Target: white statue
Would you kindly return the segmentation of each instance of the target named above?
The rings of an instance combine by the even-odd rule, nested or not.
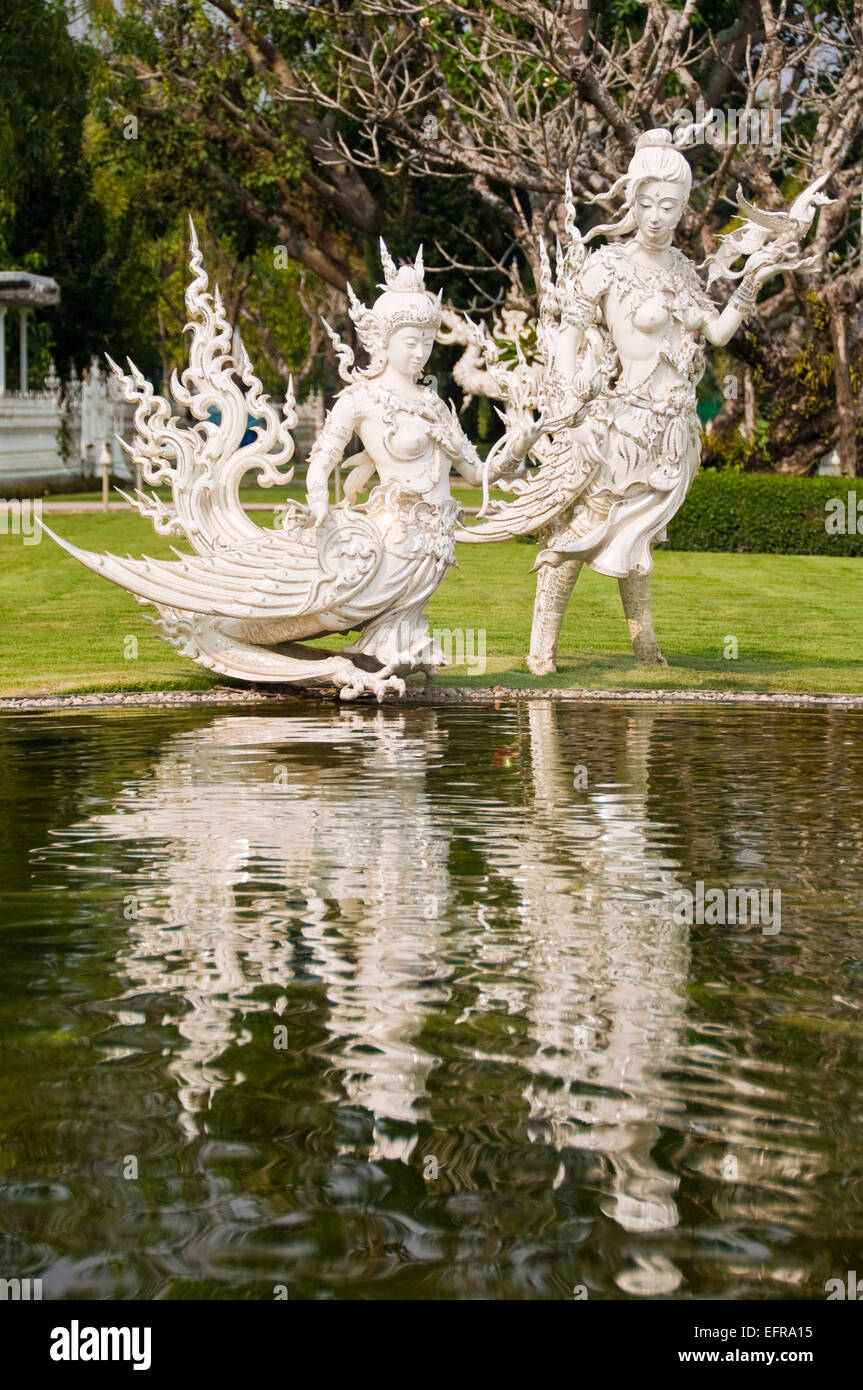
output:
[[[469,318],[446,305],[442,305],[438,343],[462,346],[464,350],[451,369],[451,377],[462,392],[462,412],[477,395],[509,403],[510,392],[491,369],[489,363],[496,364],[500,361],[499,341],[508,346],[511,352],[517,354],[522,347],[523,340],[531,336],[532,326],[525,311],[505,308],[493,315],[490,335],[483,325],[472,322]],[[537,367],[536,376],[537,395],[539,386],[539,371]]]
[[[101,451],[109,438],[109,407],[106,377],[97,358],[93,356],[87,368],[83,371],[80,384],[80,457],[95,470]]]
[[[534,451],[541,465],[529,483],[514,483],[517,499],[492,506],[488,520],[459,534],[460,540],[478,543],[538,532],[543,546],[534,568],[539,570],[528,666],[535,674],[553,673],[564,612],[583,563],[617,579],[636,657],[642,662],[665,664],[652,627],[649,581],[654,543],[665,538],[665,527],[681,505],[700,464],[701,429],[696,410],[696,388],[705,368],[703,342],[724,346],[753,311],[760,286],[779,271],[813,264],[800,256],[798,241],[811,223],[822,178],[796,200],[789,214],[768,216],[745,204],[752,236],[726,242],[712,262],[711,273],[727,274],[736,258],[751,249],[738,286],[722,312],[707,295],[693,264],[672,245],[673,233],[685,210],[691,186],[690,168],[681,151],[697,128],[692,126],[675,138],[665,129],[643,133],[627,172],[610,192],[625,191],[625,216],[580,237],[568,180],[566,194],[568,245],[558,252],[555,283],[544,249],[539,324],[546,366],[539,401],[556,419]],[[632,237],[588,254],[585,242],[597,234]]]
[[[198,423],[183,425],[131,362],[128,376],[111,364],[135,410],[136,438],[128,451],[148,485],[170,484],[173,505],[140,491],[132,502],[161,535],[184,536],[197,554],[166,561],[100,555],[58,541],[71,555],[159,610],[158,628],[180,652],[216,672],[256,682],[336,685],[343,699],[404,691],[404,676],[415,670],[431,675],[444,659],[429,632],[423,608],[454,560],[454,535],[459,508],[449,492],[453,466],[472,483],[518,470],[540,430],[526,413],[495,450],[494,469],[484,468],[455,415],[428,386],[418,384],[440,327],[440,302],[424,289],[422,259],[397,269],[382,244],[386,284],[371,310],[362,305],[348,285],[351,315],[372,362],[363,371],[353,367],[353,352],[331,332],[346,385],[329,414],[308,458],[307,504],[286,506],[282,530],[265,532],[249,519],[238,499],[239,482],[252,469],[263,487],[288,482],[293,474],[279,471],[293,456],[294,398],[290,391],[281,418],[272,410],[241,344],[232,353],[232,336],[217,289],[211,297],[193,228],[190,284],[185,298],[192,329],[189,366],[170,386],[175,399]],[[327,482],[355,432],[365,447],[353,457],[342,503],[330,506]],[[335,653],[300,645],[301,640],[353,631],[361,633],[353,645]],[[252,443],[242,445],[250,417],[261,420]],[[356,498],[376,473],[378,482],[363,505]]]

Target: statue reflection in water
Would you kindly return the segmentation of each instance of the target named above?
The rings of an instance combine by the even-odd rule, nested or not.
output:
[[[449,756],[447,719],[433,710],[320,710],[311,715],[219,715],[204,727],[172,735],[148,775],[131,782],[112,810],[58,834],[55,854],[95,837],[133,859],[134,913],[116,966],[127,987],[115,1006],[120,1022],[136,1022],[139,992],[175,992],[184,1003],[170,1062],[189,1139],[203,1130],[205,1112],[219,1088],[237,1080],[222,1060],[228,1049],[248,1041],[254,1012],[285,1018],[293,981],[315,979],[325,988],[328,1041],[319,1052],[335,1071],[348,1105],[365,1108],[374,1122],[369,1157],[409,1160],[417,1144],[417,1124],[432,1119],[449,1081],[426,1021],[444,1016],[446,1041],[472,1063],[509,1064],[515,1077],[507,1113],[529,1142],[550,1146],[562,1156],[556,1181],[563,1181],[566,1152],[585,1150],[604,1213],[627,1231],[654,1232],[677,1224],[676,1177],[651,1156],[662,1128],[684,1107],[664,1072],[680,1053],[690,955],[687,926],[674,922],[671,900],[681,883],[667,851],[668,829],[648,819],[647,785],[652,715],[637,710],[615,720],[614,753],[579,786],[577,721],[550,704],[535,702],[517,715],[518,775],[500,784]],[[478,871],[467,880],[453,869],[456,846],[468,847]]]

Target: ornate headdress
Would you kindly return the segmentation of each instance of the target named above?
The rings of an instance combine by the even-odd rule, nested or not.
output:
[[[385,283],[378,286],[384,291],[370,309],[360,301],[349,282],[346,287],[349,304],[349,314],[356,328],[360,342],[372,360],[365,369],[354,368],[354,354],[324,319],[324,324],[339,358],[339,372],[342,379],[349,382],[378,375],[385,365],[387,343],[397,329],[408,326],[438,330],[440,325],[442,290],[436,297],[424,288],[424,269],[421,246],[414,263],[396,266],[382,238],[380,244]]]
[[[441,291],[435,299],[424,287],[424,269],[421,246],[413,265],[404,264],[397,268],[382,238],[380,244],[385,283],[378,286],[385,292],[377,298],[371,310],[361,303],[348,282],[349,312],[363,346],[373,357],[385,346],[394,331],[405,326],[439,328],[441,314]]]

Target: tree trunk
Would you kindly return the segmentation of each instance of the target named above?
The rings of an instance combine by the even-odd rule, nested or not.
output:
[[[839,432],[838,447],[840,471],[845,476],[856,477],[856,437],[857,415],[849,364],[847,319],[844,298],[837,288],[828,294],[830,313],[830,328],[834,361],[834,373]]]
[[[741,432],[744,438],[750,442],[754,439],[756,420],[756,403],[753,373],[751,366],[747,364],[744,368],[743,376],[744,394],[744,418]]]

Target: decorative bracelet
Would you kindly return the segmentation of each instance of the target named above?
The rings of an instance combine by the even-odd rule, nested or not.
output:
[[[326,467],[334,467],[342,458],[344,451],[344,442],[326,439],[321,435],[310,451],[308,460],[309,464],[316,463],[321,464]]]
[[[512,441],[508,440],[504,447],[494,461],[493,469],[490,474],[490,480],[495,481],[507,475],[509,471],[519,467],[524,461],[525,455],[518,455],[513,446]]]
[[[751,317],[757,307],[758,288],[753,278],[744,277],[730,298],[728,305],[740,313],[744,321]]]

